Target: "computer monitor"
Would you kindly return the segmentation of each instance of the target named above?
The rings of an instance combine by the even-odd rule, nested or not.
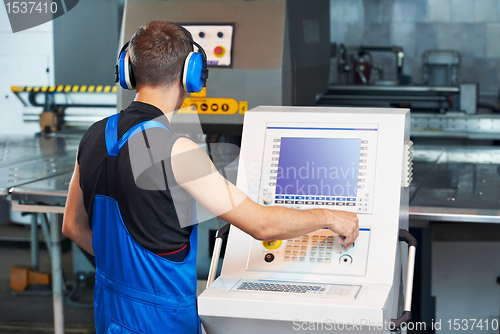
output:
[[[377,139],[378,129],[377,124],[362,124],[312,123],[305,124],[291,123],[267,123],[259,202],[268,205],[278,205],[301,209],[324,207],[362,213],[372,213],[372,204],[377,146]]]

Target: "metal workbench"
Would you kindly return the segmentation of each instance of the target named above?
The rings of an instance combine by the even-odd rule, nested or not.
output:
[[[488,147],[458,147],[414,146],[414,178],[410,190],[410,220],[417,220],[481,223],[500,223],[500,148]]]
[[[73,171],[74,167],[76,153],[81,136],[77,134],[71,135],[37,135],[33,137],[0,137],[0,194],[5,197],[12,188],[20,186],[36,181],[56,176]]]
[[[65,200],[67,196],[68,182],[74,168],[76,152],[81,136],[77,134],[67,135],[37,135],[33,137],[0,137],[0,200],[7,199],[12,201],[12,210],[33,213],[31,223],[31,250],[32,268],[36,270],[38,266],[38,215],[41,214],[42,228],[51,258],[52,272],[52,283],[55,333],[64,333],[63,294],[63,281],[61,263],[61,214],[63,213]],[[48,212],[50,218],[45,217]]]
[[[477,222],[500,223],[500,156],[500,149],[489,147],[454,147],[418,146],[414,146],[414,179],[410,189],[410,220],[465,222]],[[64,333],[63,299],[61,261],[61,219],[67,195],[69,182],[74,166],[76,151],[81,136],[57,136],[28,138],[0,138],[0,199],[7,199],[12,201],[13,210],[37,213],[50,214],[50,230],[53,288],[55,333]],[[37,225],[37,220],[33,218],[33,226]]]

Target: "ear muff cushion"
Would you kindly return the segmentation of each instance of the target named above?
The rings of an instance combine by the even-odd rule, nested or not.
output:
[[[128,49],[127,51],[123,51],[120,55],[119,61],[118,64],[118,69],[119,83],[122,88],[131,90],[135,88],[131,80],[131,76],[129,62],[129,56]]]
[[[183,85],[185,90],[190,93],[194,92],[198,92],[202,90],[204,86],[204,83],[202,77],[203,63],[203,59],[200,54],[195,52],[191,52],[187,57],[185,61],[183,75]]]

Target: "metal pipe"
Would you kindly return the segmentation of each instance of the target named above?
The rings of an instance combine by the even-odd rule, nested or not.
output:
[[[213,253],[208,276],[207,283],[207,288],[213,283],[218,268],[218,264],[223,241],[226,236],[227,236],[229,232],[230,224],[226,224],[216,232],[215,239],[216,237]]]
[[[411,311],[411,307],[413,287],[414,271],[415,264],[416,246],[409,246],[408,265],[406,283],[406,288],[404,304],[403,310],[406,311]]]
[[[46,213],[40,213],[41,219],[40,223],[41,223],[42,230],[46,244],[47,249],[50,256],[51,256],[52,252],[51,249],[52,249],[51,245],[50,232],[48,220]]]
[[[206,286],[207,288],[213,283],[218,267],[219,258],[222,244],[223,240],[221,237],[217,237],[215,243],[211,262]]]
[[[345,95],[323,95],[321,99],[330,100],[365,100],[372,101],[370,100],[385,101],[405,101],[403,102],[410,101],[438,101],[447,102],[448,98],[445,96],[418,96],[406,95],[408,96],[400,95],[402,96],[396,95],[362,95],[349,94]]]
[[[52,265],[52,278],[53,300],[54,324],[54,334],[64,334],[64,317],[63,304],[62,269],[61,246],[61,222],[58,214],[50,213],[50,230],[52,249],[51,255]]]
[[[39,251],[38,232],[37,215],[38,214],[35,213],[31,214],[31,266],[33,270],[38,270],[39,266]]]
[[[391,46],[387,47],[379,46],[362,46],[359,48],[359,52],[373,51],[376,52],[391,52],[395,54],[396,54],[396,62],[398,78],[399,79],[402,77],[403,73],[404,58],[405,56],[403,47],[399,46]]]
[[[460,93],[460,87],[444,86],[382,86],[378,86],[374,85],[370,86],[348,85],[330,85],[327,90],[336,91],[349,91],[356,92],[360,91],[371,92],[389,92],[405,94],[406,93]]]

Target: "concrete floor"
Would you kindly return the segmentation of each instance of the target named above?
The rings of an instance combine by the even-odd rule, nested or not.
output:
[[[14,245],[4,242],[0,242],[0,333],[5,334],[17,333],[22,334],[30,334],[49,333],[53,332],[53,320],[52,297],[51,291],[28,291],[20,293],[13,293],[10,287],[10,272],[12,267],[18,265],[30,266],[31,262],[30,248],[20,248],[27,243],[21,241],[29,238],[29,228],[25,226],[8,224],[0,224],[0,236],[6,240],[6,236],[17,238],[18,242]],[[64,304],[66,333],[90,334],[95,332],[94,323],[93,308],[79,308],[69,305],[66,300]],[[92,278],[89,278],[89,287],[80,287],[73,299],[82,303],[93,303],[93,285]],[[72,253],[68,251],[62,255],[63,272],[67,281],[75,281],[72,271]],[[46,250],[40,250],[40,260],[39,271],[50,273],[51,269],[50,257]]]

